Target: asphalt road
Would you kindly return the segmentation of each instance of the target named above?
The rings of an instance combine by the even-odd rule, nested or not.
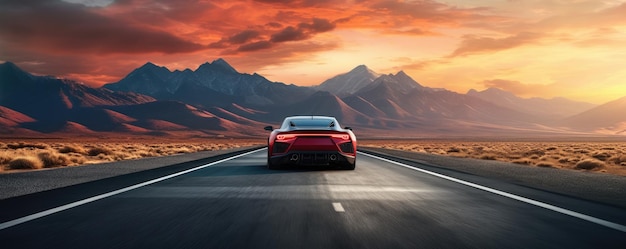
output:
[[[620,231],[626,223],[626,211],[621,208],[575,198],[462,173],[430,168],[426,165],[412,164],[428,171],[420,171],[363,154],[358,155],[356,171],[317,168],[269,170],[265,167],[266,151],[262,149],[237,158],[176,168],[166,168],[76,185],[0,201],[0,247],[5,248],[306,248],[623,248],[626,243],[626,231]],[[94,196],[100,196],[82,202],[74,206],[40,214],[38,218],[21,222],[19,218]],[[515,200],[516,196],[536,200],[541,204]],[[187,169],[191,171],[175,176],[167,176]],[[441,178],[438,174],[452,176],[455,180]],[[540,204],[562,208],[555,211]],[[477,183],[481,186],[468,186],[465,181]],[[149,184],[143,182],[166,176]],[[594,219],[579,218],[577,213]],[[127,187],[118,193],[109,192]]]

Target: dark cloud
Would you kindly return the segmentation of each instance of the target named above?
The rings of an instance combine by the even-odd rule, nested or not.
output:
[[[302,29],[308,30],[314,33],[326,32],[332,30],[337,26],[326,19],[314,18],[313,19],[312,23],[302,23],[298,24],[298,27]]]
[[[318,33],[327,32],[332,30],[337,26],[326,19],[314,18],[310,24],[305,22],[297,24],[297,27],[289,26],[282,30],[272,35],[270,41],[278,43],[280,42],[295,41],[304,40],[309,38]]]
[[[232,44],[242,44],[247,42],[255,38],[257,38],[260,34],[260,32],[255,30],[245,30],[243,31],[238,33],[228,38],[228,42]]]
[[[322,6],[339,5],[343,4],[347,1],[329,0],[255,0],[253,1],[268,4],[285,6],[294,7],[317,7]]]
[[[276,32],[269,35],[263,35],[263,33],[269,33],[273,31],[273,29],[267,30],[262,30],[248,29],[222,39],[209,45],[210,48],[226,49],[221,53],[228,55],[235,54],[239,52],[251,52],[271,48],[275,46],[273,44],[294,41],[300,41],[309,39],[318,33],[327,32],[336,28],[336,24],[326,19],[314,18],[309,22],[301,22],[295,26],[288,26]],[[281,27],[284,25],[277,23],[269,23],[264,26]],[[269,36],[269,40],[263,38]],[[233,49],[232,46],[238,46]]]
[[[271,42],[267,41],[256,41],[258,42],[254,42],[242,45],[236,50],[239,52],[245,52],[256,51],[269,48],[273,46],[273,45]]]
[[[305,33],[304,29],[298,28],[292,27],[294,26],[289,26],[279,32],[272,35],[270,41],[276,43],[289,41],[293,41],[304,40],[310,37],[309,33]]]
[[[265,25],[266,26],[272,28],[282,28],[283,26],[283,25],[277,22],[270,22]]]
[[[96,14],[82,5],[65,3],[60,1],[32,0],[25,1],[4,1],[0,3],[0,37],[5,43],[18,47],[30,47],[34,49],[50,51],[54,53],[96,53],[100,54],[117,53],[147,53],[151,52],[172,53],[180,53],[191,52],[205,49],[205,46],[185,40],[166,32],[139,27],[122,21]]]
[[[310,60],[310,54],[322,51],[326,51],[338,48],[341,44],[332,42],[328,43],[321,43],[308,40],[309,41],[305,41],[294,43],[283,43],[278,46],[276,45],[272,46],[272,49],[263,49],[259,50],[254,53],[250,53],[245,56],[237,56],[230,59],[228,61],[241,67],[245,71],[253,71],[259,68],[265,67],[268,65],[278,65],[306,60]]]
[[[249,29],[237,33],[229,37],[224,38],[217,42],[216,42],[209,44],[209,48],[227,48],[231,45],[237,45],[246,43],[260,36],[260,32],[256,30]]]

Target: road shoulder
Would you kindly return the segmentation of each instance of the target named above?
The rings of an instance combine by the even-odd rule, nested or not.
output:
[[[169,156],[145,158],[139,159],[97,164],[68,167],[0,174],[0,200],[74,185],[148,170],[156,169],[164,167],[208,158],[261,147],[257,146],[252,146],[232,149],[198,152]]]

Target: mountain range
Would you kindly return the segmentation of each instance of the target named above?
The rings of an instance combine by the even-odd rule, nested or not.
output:
[[[464,95],[444,89],[425,87],[402,71],[395,74],[379,74],[363,65],[329,79],[316,86],[305,87],[270,81],[259,74],[240,73],[222,58],[200,65],[197,69],[173,70],[148,63],[132,71],[118,82],[109,83],[99,88],[93,88],[74,81],[50,76],[37,76],[24,71],[11,62],[0,63],[0,134],[11,135],[78,134],[115,133],[156,135],[213,136],[256,136],[265,134],[261,127],[268,125],[278,125],[286,115],[329,115],[337,117],[343,125],[353,127],[357,133],[370,137],[427,136],[501,136],[626,134],[626,117],[622,114],[626,105],[626,97],[598,106],[588,103],[561,98],[547,99],[536,98],[526,99],[496,88],[481,91],[471,90]]]

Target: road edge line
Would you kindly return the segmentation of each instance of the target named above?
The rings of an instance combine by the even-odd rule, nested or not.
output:
[[[357,153],[390,163],[417,171],[461,184],[488,192],[505,197],[543,208],[590,222],[606,227],[623,232],[626,232],[626,226],[580,213],[556,206],[546,203],[534,200],[495,189],[473,183],[448,176],[402,163],[367,153],[360,151]]]

